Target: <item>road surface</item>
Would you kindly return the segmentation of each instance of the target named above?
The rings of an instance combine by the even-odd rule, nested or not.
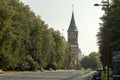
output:
[[[24,72],[9,74],[0,74],[0,80],[91,80],[90,76],[89,78],[87,77],[94,73],[92,70],[91,72],[87,71],[73,70],[69,70],[67,71],[54,71],[40,72]]]

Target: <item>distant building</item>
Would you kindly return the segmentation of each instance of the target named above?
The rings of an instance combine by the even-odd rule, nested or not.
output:
[[[80,67],[79,63],[80,65],[79,60],[79,54],[80,52],[78,44],[78,30],[76,25],[75,22],[74,16],[74,12],[72,12],[72,16],[70,24],[68,30],[68,42],[71,46],[71,60],[72,58],[71,63],[73,69],[79,69]]]

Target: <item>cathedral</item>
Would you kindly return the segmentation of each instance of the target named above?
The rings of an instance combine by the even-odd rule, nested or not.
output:
[[[77,27],[75,23],[74,14],[74,12],[72,12],[72,15],[70,24],[67,32],[68,32],[68,43],[70,44],[71,48],[71,61],[72,69],[76,69],[74,70],[80,69],[79,57],[79,53],[78,40],[78,31]]]

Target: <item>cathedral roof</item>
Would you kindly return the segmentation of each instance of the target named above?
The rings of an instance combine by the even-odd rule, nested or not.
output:
[[[71,21],[69,26],[68,31],[78,31],[76,26],[74,16],[74,12],[72,12],[72,16]]]

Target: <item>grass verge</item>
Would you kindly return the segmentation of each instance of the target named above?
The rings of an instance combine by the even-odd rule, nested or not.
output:
[[[100,80],[107,80],[107,70],[104,74],[103,70],[101,76],[102,79]],[[109,77],[112,73],[112,71],[109,71]],[[113,80],[110,76],[109,79],[109,80]]]

